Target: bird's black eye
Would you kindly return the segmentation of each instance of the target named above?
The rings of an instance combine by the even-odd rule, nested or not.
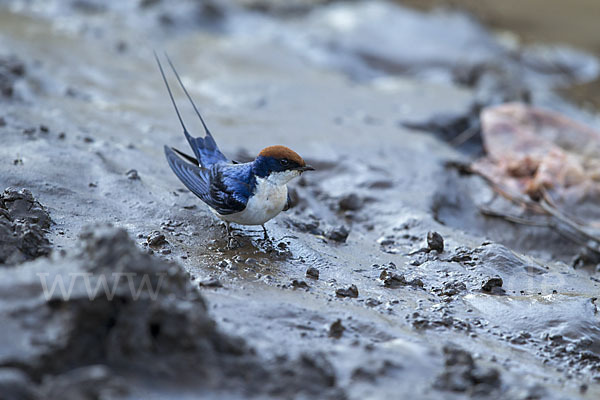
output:
[[[285,167],[289,165],[289,160],[288,160],[284,158],[285,159],[282,159],[280,160],[280,164]]]

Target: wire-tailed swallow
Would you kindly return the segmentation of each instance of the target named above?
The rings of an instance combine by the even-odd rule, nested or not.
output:
[[[287,184],[290,180],[299,176],[305,171],[314,170],[297,153],[282,145],[270,146],[262,150],[253,162],[238,163],[227,158],[219,149],[194,102],[182,82],[180,77],[168,56],[167,60],[181,87],[202,123],[205,133],[204,137],[192,137],[186,128],[175,101],[158,56],[155,54],[159,69],[185,136],[195,156],[195,158],[176,149],[165,146],[164,150],[168,163],[175,174],[187,188],[209,206],[215,215],[225,222],[228,234],[231,238],[230,223],[245,225],[261,225],[266,239],[268,235],[264,224],[289,206],[289,198]]]

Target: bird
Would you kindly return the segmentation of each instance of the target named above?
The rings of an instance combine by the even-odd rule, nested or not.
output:
[[[212,212],[225,223],[229,246],[233,239],[231,224],[262,226],[265,241],[270,238],[264,224],[291,206],[287,183],[307,171],[314,171],[313,167],[307,164],[299,154],[284,145],[272,145],[261,150],[252,162],[240,163],[228,158],[221,152],[197,107],[182,81],[169,56],[165,56],[181,88],[190,102],[203,127],[205,133],[204,137],[193,137],[187,129],[176,103],[161,63],[159,57],[154,53],[161,75],[185,136],[194,156],[189,155],[172,147],[164,145],[164,152],[168,163],[173,172],[188,189],[209,207]]]

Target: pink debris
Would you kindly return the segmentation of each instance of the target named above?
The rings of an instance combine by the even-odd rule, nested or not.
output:
[[[562,212],[587,223],[600,222],[600,133],[553,111],[544,110],[518,103],[510,103],[484,109],[481,115],[483,143],[487,156],[473,163],[471,169],[487,178],[503,191],[516,195],[526,195],[530,199],[536,201],[545,195]]]

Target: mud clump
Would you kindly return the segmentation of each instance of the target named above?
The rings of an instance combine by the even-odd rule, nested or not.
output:
[[[15,56],[0,56],[0,95],[9,98],[13,97],[14,91],[14,83],[25,75],[25,64],[20,59]]]
[[[151,247],[159,247],[164,245],[168,243],[164,234],[163,234],[159,231],[153,231],[148,235],[147,240],[147,245]]]
[[[253,353],[242,340],[220,332],[209,315],[203,298],[179,266],[161,260],[139,250],[124,230],[103,226],[85,231],[81,236],[81,247],[76,255],[55,260],[41,259],[21,267],[22,274],[16,278],[7,271],[0,271],[0,298],[5,299],[0,316],[5,323],[6,334],[15,341],[6,345],[14,350],[0,355],[0,365],[15,365],[34,383],[39,385],[40,398],[47,398],[54,393],[74,393],[75,399],[79,393],[93,393],[97,397],[122,391],[133,393],[149,385],[172,384],[216,390],[241,390],[251,393],[278,393],[285,396],[298,391],[309,394],[324,392],[326,399],[335,391],[335,377],[330,370],[321,370],[327,365],[311,355],[304,355],[298,360],[279,360],[267,363]],[[59,280],[73,287],[70,291],[48,289]],[[117,376],[127,373],[127,386],[123,386]],[[17,298],[10,293],[22,293]],[[31,299],[25,304],[21,298]],[[29,323],[22,320],[27,316]]]
[[[436,288],[432,291],[440,296],[444,296],[449,297],[455,296],[467,290],[466,284],[458,280],[446,281],[441,288]]]
[[[463,393],[467,392],[473,396],[488,396],[498,391],[501,385],[500,373],[497,369],[480,367],[476,365],[470,353],[464,350],[451,346],[447,346],[443,349],[445,360],[445,370],[436,380],[434,387],[439,390],[449,391]]]
[[[382,304],[383,303],[379,300],[372,298],[367,298],[365,302],[365,305],[368,307],[376,307]]]
[[[384,269],[380,275],[380,279],[382,280],[385,287],[390,288],[395,288],[403,286],[410,286],[418,288],[423,288],[424,284],[420,278],[407,279],[404,275],[399,274],[391,273]]]
[[[431,231],[427,233],[427,240],[428,248],[431,252],[432,251],[434,250],[441,254],[444,250],[444,241],[443,237],[437,232]]]
[[[357,211],[362,207],[363,203],[362,199],[355,194],[351,193],[340,198],[338,205],[339,209],[343,211]]]
[[[137,170],[133,169],[132,169],[126,172],[126,174],[127,178],[131,180],[139,180],[141,179],[139,175]]]
[[[303,289],[308,290],[309,288],[308,284],[304,281],[303,280],[293,279],[290,284],[291,287],[295,289]]]
[[[485,280],[482,284],[482,285],[481,289],[485,292],[490,293],[494,293],[503,292],[502,288],[503,282],[502,278],[498,277],[490,277]]]
[[[415,255],[421,253],[428,254],[435,250],[438,254],[444,252],[444,240],[442,236],[437,232],[433,231],[429,231],[426,238],[427,242],[427,247],[423,247],[408,254],[411,255]],[[385,247],[386,246],[393,246],[395,243],[394,239],[390,238],[385,238],[380,241],[380,244]],[[417,264],[413,265],[420,265],[424,260],[421,256],[421,262],[418,260],[414,260]],[[387,251],[392,253],[396,250],[392,247],[387,249]],[[406,234],[404,239],[410,239]]]
[[[341,226],[334,228],[327,232],[326,235],[327,238],[340,243],[345,243],[350,232],[349,231],[345,226]]]
[[[359,293],[357,286],[353,284],[347,288],[340,288],[336,290],[336,296],[339,297],[344,297],[357,298]]]
[[[328,336],[334,338],[339,339],[343,334],[346,328],[342,325],[341,319],[338,319],[330,325]]]
[[[458,331],[468,332],[472,331],[473,327],[469,322],[456,317],[452,316],[448,310],[444,308],[440,308],[437,312],[426,313],[422,314],[418,312],[406,316],[406,320],[411,321],[412,326],[417,330],[438,329],[451,329]]]
[[[47,211],[33,196],[29,190],[8,188],[0,196],[0,264],[13,265],[42,256],[48,255],[51,249],[50,243],[46,237],[46,230],[50,227],[51,219]]]
[[[200,287],[211,288],[219,288],[223,287],[223,284],[218,279],[214,278],[209,279],[198,282]]]
[[[296,218],[288,217],[285,221],[289,227],[295,228],[297,230],[301,232],[308,233],[315,235],[324,235],[323,230],[319,227],[321,223],[317,220],[306,221]]]
[[[118,370],[123,367],[141,372],[167,374],[183,378],[193,365],[194,375],[203,376],[205,384],[215,380],[213,368],[232,369],[231,360],[246,353],[243,343],[219,333],[213,321],[209,318],[203,298],[192,287],[183,271],[173,264],[165,263],[140,252],[124,230],[107,227],[99,227],[81,234],[82,248],[76,257],[59,261],[67,268],[58,268],[55,264],[46,269],[52,272],[48,279],[61,279],[74,273],[85,274],[90,280],[75,280],[73,295],[61,298],[56,291],[39,312],[46,315],[50,310],[50,326],[62,333],[62,341],[50,347],[33,373],[34,379],[49,373],[61,373],[66,369],[98,364],[113,367]],[[99,287],[104,281],[114,293],[88,292],[87,288]]]
[[[306,271],[306,276],[313,279],[318,280],[319,278],[320,273],[318,269],[314,267],[309,267]]]

